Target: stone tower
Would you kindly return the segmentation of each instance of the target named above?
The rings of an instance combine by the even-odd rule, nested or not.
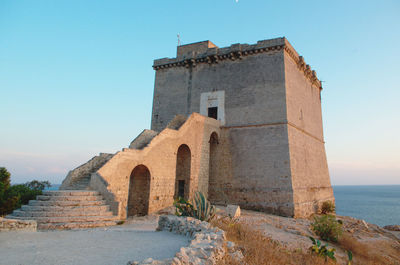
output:
[[[316,74],[285,38],[258,41],[255,45],[241,44],[234,44],[229,47],[219,48],[210,41],[205,41],[186,45],[178,46],[176,58],[165,58],[154,61],[153,67],[156,71],[151,130],[160,132],[178,114],[189,116],[194,112],[219,120],[221,125],[220,134],[211,139],[209,152],[205,158],[210,160],[208,171],[208,197],[212,202],[238,204],[245,209],[253,209],[286,216],[307,216],[317,211],[323,201],[334,200],[329,175],[324,144],[320,95],[322,88]]]

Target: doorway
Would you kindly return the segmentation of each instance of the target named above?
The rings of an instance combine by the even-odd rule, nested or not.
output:
[[[146,166],[142,165],[137,165],[133,170],[130,177],[129,189],[128,202],[128,216],[143,216],[148,214],[149,207],[150,185],[150,172]]]
[[[175,191],[174,198],[181,197],[185,199],[189,199],[190,178],[191,170],[191,153],[190,149],[187,145],[183,144],[178,148],[176,166],[176,172]]]

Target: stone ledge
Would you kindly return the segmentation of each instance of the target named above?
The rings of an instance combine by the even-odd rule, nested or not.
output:
[[[37,222],[34,220],[26,220],[12,219],[4,218],[0,217],[0,231],[37,231]]]
[[[280,51],[286,52],[295,62],[298,68],[311,83],[321,89],[322,89],[322,85],[315,71],[307,64],[305,62],[303,57],[299,55],[293,47],[285,37],[258,41],[257,44],[250,45],[237,43],[227,47],[221,48],[215,47],[209,48],[204,52],[194,52],[196,51],[189,52],[184,55],[178,56],[175,58],[163,58],[154,60],[153,69],[156,70],[174,67],[196,67],[197,64],[205,63],[210,64],[216,64],[220,61],[227,60],[241,60],[243,57],[253,55],[260,53],[274,53]]]
[[[206,265],[213,265],[223,258],[226,253],[226,245],[233,247],[233,243],[226,241],[225,232],[221,229],[212,227],[209,223],[205,222],[189,217],[179,217],[172,215],[161,215],[159,219],[157,231],[167,231],[189,237],[191,240],[189,246],[181,248],[174,258],[162,260],[154,260],[149,258],[140,262],[136,261],[128,262],[128,265],[142,265],[146,264],[161,265],[187,265],[191,264]]]
[[[198,63],[206,63],[211,64],[218,63],[219,61],[228,59],[231,60],[241,59],[242,57],[259,53],[284,50],[283,49],[288,46],[286,45],[287,41],[285,38],[278,38],[274,39],[259,41],[255,44],[251,45],[247,44],[233,44],[229,47],[219,48],[215,47],[207,49],[207,51],[203,53],[199,53],[195,52],[188,53],[183,56],[179,56],[175,58],[166,58],[158,59],[154,60],[153,67],[155,70],[172,67],[178,67],[182,66],[185,67],[194,66]],[[293,51],[294,55],[298,53]]]

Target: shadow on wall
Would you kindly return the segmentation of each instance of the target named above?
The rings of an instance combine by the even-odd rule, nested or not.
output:
[[[174,198],[180,197],[188,200],[190,196],[190,186],[191,164],[191,153],[190,149],[186,144],[182,144],[178,149],[177,153],[176,168],[176,174],[175,189]]]
[[[150,177],[151,177],[149,169],[143,165],[137,165],[133,170],[130,176],[129,186],[128,201],[128,208],[127,213],[128,217],[133,216],[143,216],[148,214],[149,208],[150,184]]]
[[[103,197],[106,201],[106,204],[110,206],[110,209],[113,213],[113,215],[118,215],[119,213],[119,206],[120,204],[116,199],[114,194],[108,191],[107,186],[108,188],[109,184],[100,174],[96,173],[92,173],[91,175],[90,184],[89,183],[90,188],[99,192]]]

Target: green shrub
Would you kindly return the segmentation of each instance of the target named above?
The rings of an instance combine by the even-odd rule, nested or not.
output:
[[[352,251],[348,250],[346,250],[346,251],[348,258],[348,264],[346,265],[350,265],[353,263],[351,263],[353,259],[353,255]]]
[[[196,192],[194,198],[193,203],[184,199],[180,197],[174,201],[175,211],[176,216],[186,216],[193,217],[200,220],[209,222],[215,215],[216,210],[214,206],[209,202],[201,192]]]
[[[331,201],[327,201],[323,202],[323,203],[321,207],[321,213],[323,214],[334,213],[335,211],[335,204]]]
[[[5,167],[0,167],[0,216],[6,215],[7,214],[13,211],[14,208],[17,203],[18,199],[17,197],[9,197],[7,193],[7,192],[10,187],[10,174]]]
[[[326,261],[327,259],[328,258],[329,258],[335,261],[336,261],[336,259],[334,255],[336,250],[333,248],[328,249],[328,244],[322,245],[320,241],[312,237],[309,237],[312,242],[313,242],[313,246],[310,247],[310,251],[313,253],[317,254],[317,255],[325,258]]]
[[[10,184],[10,175],[11,175],[7,170],[6,168],[2,167],[0,167],[0,200],[4,197],[6,190],[9,188]]]
[[[37,191],[42,191],[46,188],[52,187],[49,181],[43,181],[33,180],[33,181],[25,183],[25,187],[26,186],[31,189]]]
[[[314,217],[314,221],[311,225],[312,230],[319,236],[324,240],[335,242],[337,242],[339,238],[343,232],[342,225],[336,220],[335,216],[329,215],[325,215],[317,217],[319,216]]]
[[[179,197],[174,201],[173,205],[175,206],[175,214],[178,216],[193,216],[193,213],[194,209],[192,204],[188,201],[181,197]]]
[[[4,167],[0,167],[0,216],[2,216],[10,213],[14,210],[21,207],[21,205],[26,204],[31,200],[35,199],[37,195],[42,194],[42,190],[52,185],[47,181],[39,181],[35,180],[28,182],[24,184],[10,185],[10,173]]]
[[[27,186],[27,184],[15,184],[17,185],[13,185],[8,189],[7,194],[8,197],[14,197],[19,198],[14,206],[14,209],[17,209],[26,204],[30,201],[28,200],[33,200],[35,199],[37,195],[41,195],[42,194],[42,190],[38,190],[32,189]]]

